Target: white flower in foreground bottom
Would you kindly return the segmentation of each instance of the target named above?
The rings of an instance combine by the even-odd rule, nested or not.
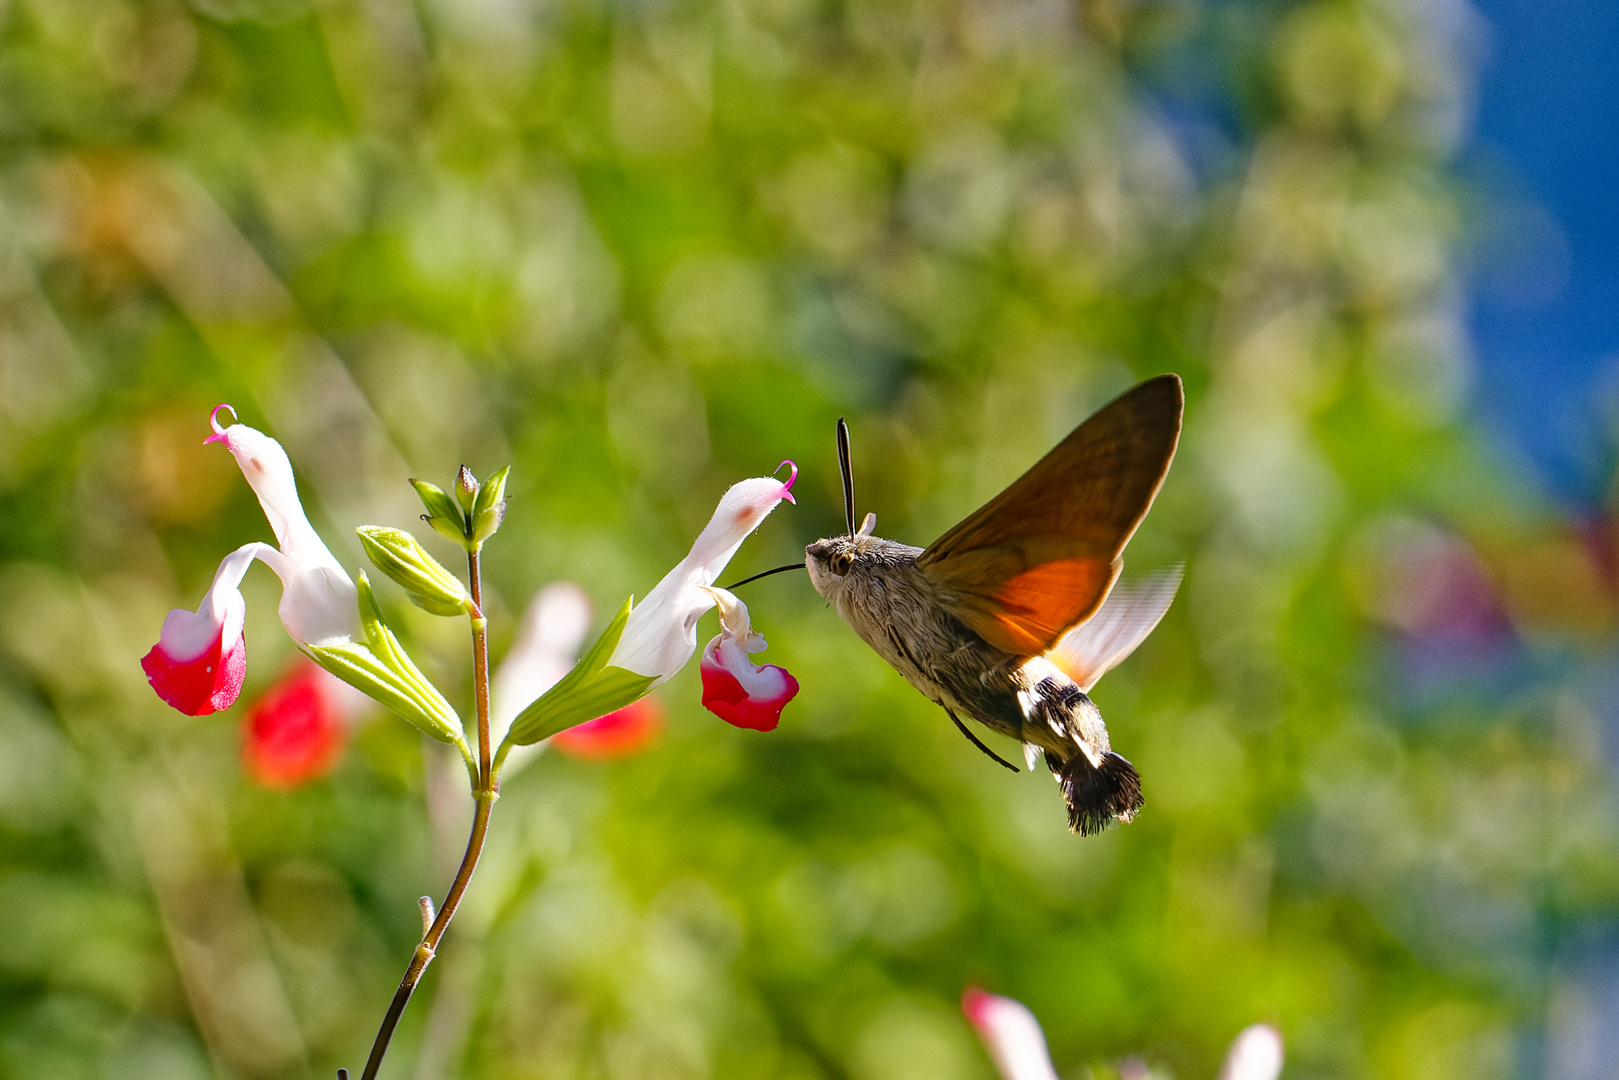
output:
[[[1280,1033],[1269,1024],[1254,1024],[1240,1032],[1228,1050],[1217,1080],[1276,1080],[1282,1069],[1284,1058],[1283,1042]]]
[[[702,703],[713,713],[734,726],[761,731],[771,731],[777,727],[782,709],[798,693],[799,685],[792,675],[778,665],[755,665],[749,656],[767,648],[766,640],[752,629],[746,605],[727,590],[709,587],[704,589],[713,597],[719,609],[723,632],[705,646],[700,664],[703,689]]]
[[[962,1008],[965,1015],[977,1030],[1004,1080],[1058,1080],[1040,1024],[1027,1007],[1013,999],[970,988],[963,995]]]
[[[1033,1013],[1016,1000],[969,988],[962,998],[963,1012],[977,1030],[1004,1080],[1057,1080],[1043,1033]],[[1255,1024],[1242,1031],[1230,1045],[1217,1080],[1277,1080],[1283,1065],[1283,1044],[1279,1031],[1267,1024]]]
[[[157,694],[174,708],[190,715],[204,715],[230,706],[239,695],[245,673],[244,601],[238,586],[253,558],[261,560],[277,574],[284,588],[278,614],[288,632],[300,645],[324,645],[350,641],[358,630],[356,587],[314,531],[301,508],[289,459],[277,441],[240,423],[221,430],[217,418],[222,406],[210,417],[214,432],[205,442],[221,442],[231,452],[252,487],[277,538],[279,548],[260,543],[246,544],[222,560],[211,587],[196,612],[174,608],[165,619],[158,644],[142,659],[142,667]]]

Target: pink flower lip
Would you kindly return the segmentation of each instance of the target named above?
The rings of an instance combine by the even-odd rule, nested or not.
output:
[[[218,421],[218,415],[223,410],[230,410],[233,422],[238,421],[238,415],[234,407],[227,403],[222,403],[215,407],[210,416],[210,425],[214,434],[204,439],[204,444],[226,441],[225,428],[221,427]]]
[[[221,624],[208,644],[194,657],[181,657],[166,650],[161,640],[142,658],[141,665],[151,685],[160,698],[180,712],[193,716],[206,715],[229,708],[240,694],[245,677],[246,663],[245,637],[240,632],[241,624],[238,618],[235,637],[228,644],[225,640],[226,625]]]
[[[796,480],[799,471],[796,463],[789,459],[784,459],[777,467],[775,471],[779,472],[782,466],[790,467],[790,474],[788,480],[783,484],[782,497],[796,506],[796,500],[792,494],[791,489]]]
[[[762,676],[773,671],[779,679],[779,690],[774,694],[757,696],[749,691],[735,674],[721,663],[718,654],[720,639],[716,638],[704,652],[700,666],[703,689],[702,704],[717,716],[736,727],[765,732],[775,730],[779,724],[782,709],[798,694],[799,684],[791,674],[777,665],[764,665],[756,668],[756,676]]]

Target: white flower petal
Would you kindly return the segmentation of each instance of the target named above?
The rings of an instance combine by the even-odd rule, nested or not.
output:
[[[1283,1043],[1279,1032],[1269,1024],[1253,1024],[1239,1033],[1230,1046],[1217,1080],[1276,1080],[1282,1069],[1284,1057]]]
[[[607,663],[663,682],[680,670],[696,650],[695,629],[700,616],[715,603],[713,595],[704,590],[712,585],[742,542],[784,498],[791,500],[790,483],[768,477],[744,480],[730,487],[690,551],[631,612],[620,641]]]
[[[357,593],[352,581],[311,526],[301,506],[290,461],[278,441],[240,423],[216,432],[208,441],[220,441],[230,451],[254,491],[278,541],[279,551],[267,548],[254,553],[281,578],[284,593],[277,612],[293,640],[306,644],[327,645],[353,639],[358,632]]]

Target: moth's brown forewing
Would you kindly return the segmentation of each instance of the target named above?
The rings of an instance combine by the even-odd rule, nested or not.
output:
[[[940,602],[992,646],[1015,655],[1037,655],[1051,648],[1068,629],[1096,612],[1117,576],[1120,553],[1150,507],[1173,458],[1180,433],[1184,399],[1180,377],[1170,373],[1139,384],[1094,414],[1016,481],[925,550],[916,563],[937,588]]]

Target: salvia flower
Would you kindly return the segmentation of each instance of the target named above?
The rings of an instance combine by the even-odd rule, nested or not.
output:
[[[608,664],[655,679],[654,686],[675,675],[696,650],[696,625],[701,616],[716,602],[710,587],[746,538],[783,499],[797,503],[790,491],[799,471],[789,460],[790,474],[785,483],[769,476],[744,480],[729,488],[689,553],[633,610]]]
[[[238,586],[253,558],[264,562],[280,579],[284,590],[278,613],[289,635],[301,645],[326,645],[351,640],[358,628],[356,587],[310,525],[300,503],[290,462],[281,446],[263,433],[238,423],[222,429],[217,421],[222,405],[210,417],[214,433],[205,442],[220,442],[230,451],[256,495],[277,539],[277,548],[259,542],[244,545],[223,559],[207,594],[195,612],[174,608],[165,619],[158,644],[142,659],[142,666],[158,696],[187,715],[203,715],[229,707],[239,695],[246,669],[245,603]]]
[[[491,741],[498,746],[521,710],[564,677],[575,663],[588,634],[592,618],[592,605],[584,590],[572,582],[560,581],[548,584],[533,595],[525,611],[515,639],[498,666],[491,681]]]
[[[792,471],[785,482],[770,476],[742,480],[727,490],[687,556],[658,583],[639,605],[629,600],[574,668],[514,720],[501,752],[503,756],[513,747],[530,744],[635,702],[680,670],[696,651],[696,622],[716,602],[709,589],[745,539],[782,500],[795,501],[790,491],[797,475],[796,464],[783,462]]]
[[[962,1010],[982,1039],[1003,1080],[1058,1080],[1044,1036],[1037,1020],[1028,1008],[1016,1000],[970,988],[963,995]],[[1283,1044],[1279,1031],[1267,1024],[1254,1024],[1240,1032],[1229,1047],[1217,1080],[1277,1080],[1283,1065]]]
[[[606,760],[630,756],[648,748],[660,735],[663,722],[663,710],[656,697],[648,696],[606,715],[565,730],[552,737],[551,741],[557,751],[567,756],[587,760]]]
[[[592,605],[583,588],[565,580],[546,585],[531,598],[514,640],[491,679],[490,737],[492,745],[500,746],[519,712],[562,679],[575,664],[591,627]],[[509,776],[526,765],[543,751],[547,743],[541,742],[512,749],[503,763],[502,775]]]
[[[1280,1033],[1270,1025],[1261,1023],[1252,1025],[1238,1034],[1227,1051],[1218,1080],[1277,1080],[1284,1064],[1284,1047]]]
[[[309,661],[301,660],[292,671],[252,705],[244,722],[242,734],[242,760],[245,773],[259,785],[286,791],[326,775],[340,758],[347,736],[347,694],[355,694],[351,688]]]
[[[1050,1057],[1043,1031],[1033,1013],[1022,1002],[969,987],[962,999],[963,1012],[979,1034],[997,1068],[1004,1080],[1057,1080],[1057,1075]]]
[[[765,638],[753,630],[746,605],[727,590],[706,587],[719,609],[722,631],[705,646],[700,665],[703,689],[702,703],[713,713],[734,726],[761,731],[774,730],[778,725],[782,709],[798,693],[799,685],[790,673],[776,665],[756,665],[749,657],[767,647]]]
[[[384,704],[431,737],[458,747],[469,768],[475,768],[454,710],[413,664],[385,623],[363,573],[357,583],[346,574],[309,523],[299,500],[291,464],[280,444],[263,433],[238,423],[222,429],[217,418],[225,406],[216,407],[210,421],[214,433],[204,441],[221,443],[232,454],[257,497],[278,542],[276,547],[261,543],[245,544],[223,560],[209,591],[195,612],[175,608],[165,619],[158,642],[141,663],[157,695],[177,709],[194,716],[230,707],[239,695],[245,674],[244,601],[238,585],[254,558],[264,562],[281,580],[283,592],[278,611],[283,625],[301,651],[337,677]]]

